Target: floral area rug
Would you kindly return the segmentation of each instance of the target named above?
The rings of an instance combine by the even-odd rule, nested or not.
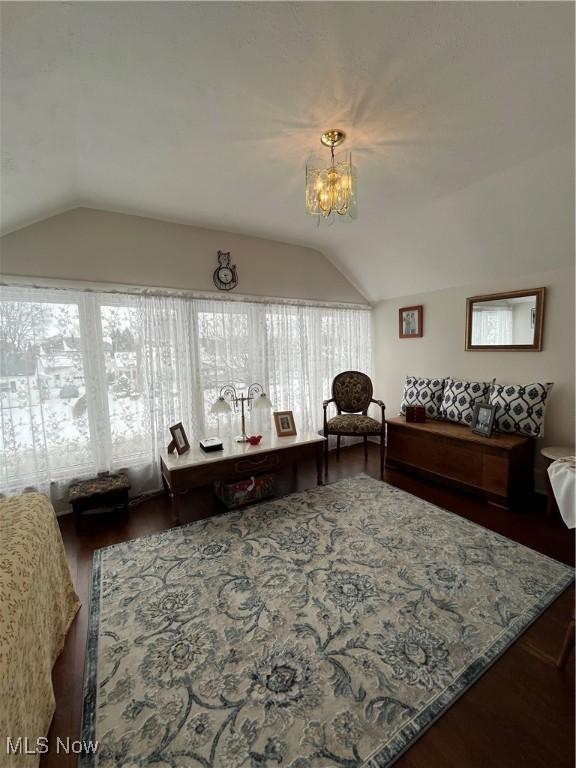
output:
[[[101,742],[97,755],[83,755],[81,766],[179,768],[374,768],[391,764],[573,580],[572,569],[378,480],[359,476],[95,552],[94,561],[82,738]]]

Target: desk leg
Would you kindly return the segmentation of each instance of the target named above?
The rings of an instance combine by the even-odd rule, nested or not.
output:
[[[323,446],[321,446],[317,454],[316,460],[317,474],[317,484],[322,486],[323,482]]]
[[[171,504],[171,508],[173,519],[171,524],[172,528],[181,525],[179,510],[178,494],[173,493],[170,487],[170,485],[164,473],[164,466],[162,463],[161,472],[161,476],[162,484],[165,495],[169,497]]]
[[[179,494],[170,493],[172,516],[173,514],[173,520],[171,524],[172,527],[177,527],[181,525],[180,513],[179,508]]]

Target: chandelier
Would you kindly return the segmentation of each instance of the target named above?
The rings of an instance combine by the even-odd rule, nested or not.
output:
[[[342,144],[345,139],[345,132],[335,129],[323,133],[321,137],[321,143],[325,146],[330,148],[331,156],[331,161],[328,168],[315,168],[306,163],[306,208],[309,215],[321,217],[325,219],[336,217],[332,214],[343,216],[351,213],[354,200],[354,195],[351,154],[347,154],[335,160],[334,148]]]
[[[221,388],[219,396],[212,406],[211,412],[217,415],[230,413],[232,409],[230,404],[231,402],[235,413],[240,405],[241,410],[241,425],[242,433],[234,439],[237,442],[250,442],[246,433],[245,414],[245,402],[248,409],[272,409],[272,404],[261,385],[256,382],[248,387],[247,394],[239,394],[233,384],[226,385]]]

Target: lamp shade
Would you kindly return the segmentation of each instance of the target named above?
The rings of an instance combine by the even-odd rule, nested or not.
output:
[[[273,407],[271,402],[266,393],[262,392],[258,397],[254,399],[252,407],[255,409],[270,409]]]
[[[219,397],[213,404],[211,409],[211,413],[217,415],[228,414],[231,410],[229,403],[223,397]]]

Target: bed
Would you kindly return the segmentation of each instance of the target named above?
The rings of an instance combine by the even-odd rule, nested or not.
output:
[[[24,755],[25,738],[29,751],[36,748],[38,739],[47,733],[55,707],[51,675],[54,662],[62,650],[67,632],[80,606],[67,564],[62,540],[53,508],[45,496],[38,493],[29,493],[0,500],[0,735],[2,739],[0,764],[5,767],[38,765],[39,755]],[[23,737],[16,754],[8,754],[7,737],[18,747],[17,738]]]

